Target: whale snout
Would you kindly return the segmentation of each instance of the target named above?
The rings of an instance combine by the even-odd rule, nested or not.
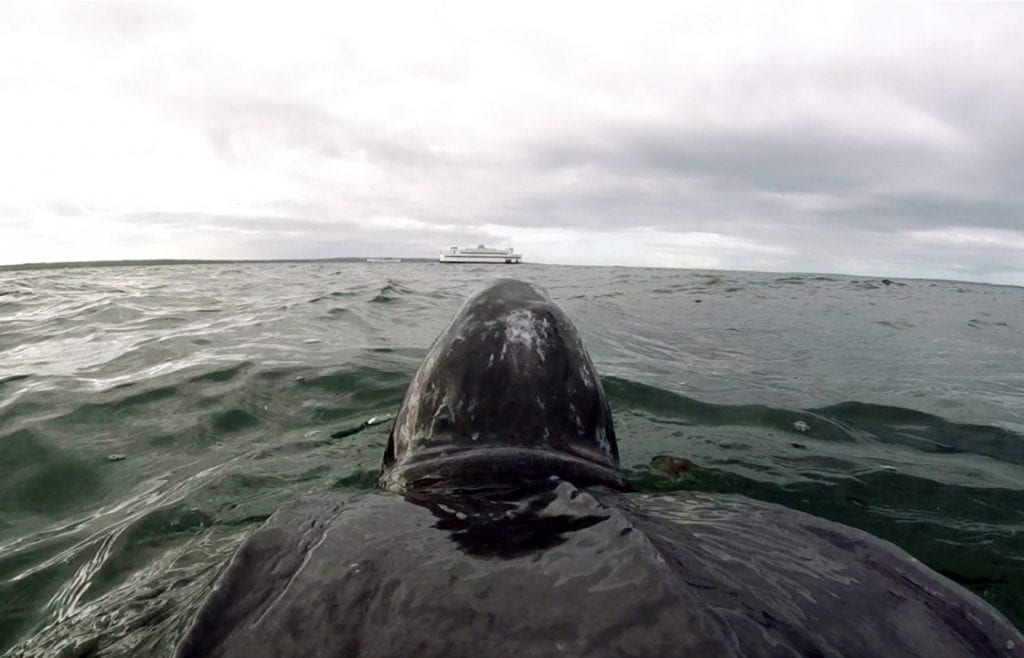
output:
[[[600,380],[574,325],[561,308],[542,290],[521,280],[499,279],[471,296],[432,347],[413,378],[394,423],[382,465],[381,487],[406,491],[431,486],[503,485],[554,476],[584,484],[602,484],[622,489],[626,486],[621,474],[611,414]]]

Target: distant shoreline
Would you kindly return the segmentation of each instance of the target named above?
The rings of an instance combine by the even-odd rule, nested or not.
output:
[[[162,259],[124,260],[70,261],[22,263],[16,264],[0,265],[0,271],[100,267],[186,265],[245,264],[276,263],[326,263],[337,262],[352,263],[356,262],[363,263],[369,258],[376,257],[338,257],[334,258],[286,259]],[[436,262],[435,258],[408,258],[402,257],[400,262]]]
[[[27,263],[0,265],[0,272],[63,269],[151,266],[251,264],[350,263],[366,263],[367,258],[382,258],[378,256],[295,259],[165,259],[131,260],[67,261]],[[558,267],[583,267],[645,269],[668,269],[681,271],[714,273],[729,272],[805,277],[819,276],[902,281],[921,281],[1022,288],[1019,284],[966,280],[867,274],[853,274],[825,272],[751,270],[729,270],[651,266],[619,265],[583,265],[531,262],[522,264]],[[386,264],[401,265],[427,263],[438,263],[437,258],[420,258],[394,257],[401,260]]]

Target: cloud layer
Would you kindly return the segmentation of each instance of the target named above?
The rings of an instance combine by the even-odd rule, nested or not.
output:
[[[1024,284],[1024,75],[1024,5],[746,5],[679,7],[641,3],[602,10],[590,4],[516,5],[497,12],[468,3],[427,8],[411,3],[327,11],[309,6],[285,9],[111,3],[0,7],[0,263],[119,258],[284,258],[362,255],[433,256],[441,245],[464,243],[514,243],[533,261],[946,277]]]

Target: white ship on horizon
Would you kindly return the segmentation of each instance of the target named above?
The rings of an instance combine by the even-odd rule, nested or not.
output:
[[[395,257],[370,257],[366,259],[366,263],[401,263],[403,259]]]
[[[461,248],[457,246],[451,246],[441,251],[438,260],[443,263],[484,263],[517,264],[522,260],[522,254],[516,253],[511,246],[504,249],[488,248],[481,244],[472,248]]]

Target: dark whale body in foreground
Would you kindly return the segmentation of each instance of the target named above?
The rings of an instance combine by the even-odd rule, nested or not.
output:
[[[638,496],[625,491],[609,409],[592,364],[570,320],[548,297],[525,283],[501,279],[471,298],[431,349],[412,382],[391,433],[379,482],[384,492],[319,498],[279,511],[246,541],[199,613],[178,652],[184,656],[1024,656],[1024,636],[982,600],[924,566],[893,545],[856,530],[786,508],[731,495]]]

